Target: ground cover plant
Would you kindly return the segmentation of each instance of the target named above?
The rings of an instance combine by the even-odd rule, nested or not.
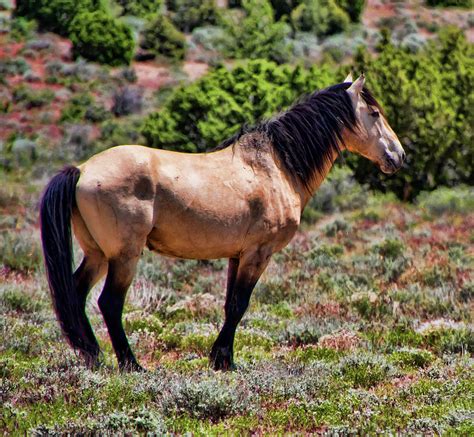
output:
[[[237,371],[225,374],[209,370],[207,354],[221,324],[226,270],[222,261],[202,262],[164,259],[146,251],[126,304],[125,327],[139,359],[150,371],[146,374],[120,374],[114,367],[114,357],[96,302],[98,289],[89,301],[88,310],[102,347],[106,366],[98,371],[86,370],[61,338],[48,295],[36,234],[32,224],[24,223],[18,232],[9,228],[2,233],[2,280],[0,284],[1,331],[0,360],[1,431],[9,433],[36,433],[193,432],[200,435],[240,432],[280,433],[285,432],[386,432],[471,434],[474,333],[472,315],[473,284],[471,247],[474,209],[443,209],[444,197],[463,200],[464,189],[444,190],[420,197],[419,207],[407,205],[385,196],[365,195],[363,201],[346,202],[362,190],[346,170],[337,170],[313,201],[315,206],[323,203],[331,192],[332,210],[321,220],[305,226],[286,250],[276,255],[254,294],[250,307],[236,336]],[[341,193],[334,189],[345,181],[349,188]],[[14,203],[2,187],[2,198]]]

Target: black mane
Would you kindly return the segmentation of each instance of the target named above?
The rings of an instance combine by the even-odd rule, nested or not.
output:
[[[266,135],[289,171],[301,179],[304,185],[308,188],[315,173],[321,171],[332,157],[334,152],[340,154],[340,147],[343,143],[342,132],[344,128],[355,131],[357,127],[356,115],[349,95],[346,91],[352,83],[345,82],[335,85],[309,95],[278,116],[251,127],[243,126],[235,135],[224,141],[213,150],[221,150],[234,144],[245,134],[257,132]],[[361,96],[369,106],[375,106],[381,111],[380,106],[368,89],[364,88]]]

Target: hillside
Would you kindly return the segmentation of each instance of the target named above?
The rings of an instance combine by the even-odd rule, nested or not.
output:
[[[474,11],[468,7],[428,7],[426,1],[266,0],[0,0],[0,435],[338,435],[474,435],[474,318],[474,178]],[[121,373],[97,301],[104,282],[97,284],[87,302],[87,312],[103,352],[101,368],[90,370],[64,340],[53,310],[43,263],[38,217],[41,194],[52,175],[66,164],[78,165],[99,151],[121,144],[144,144],[176,151],[205,152],[240,130],[289,107],[300,96],[341,81],[350,70],[366,73],[367,81],[408,155],[404,165],[396,175],[384,176],[372,162],[345,152],[302,213],[302,223],[291,243],[273,258],[254,291],[249,307],[236,333],[234,372],[216,372],[209,367],[209,351],[223,323],[227,260],[200,261],[165,258],[144,249],[124,305],[123,325],[134,352],[147,373]],[[74,240],[74,262],[78,267],[83,255]],[[100,33],[92,24],[100,19],[110,29]],[[456,0],[429,0],[431,4],[464,3]],[[89,59],[103,55],[103,64]],[[15,16],[14,6],[25,8]],[[126,48],[115,57],[117,46]]]

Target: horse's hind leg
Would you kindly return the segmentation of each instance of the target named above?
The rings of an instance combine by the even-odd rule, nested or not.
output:
[[[99,307],[102,313],[116,354],[120,370],[142,371],[143,369],[138,363],[129,345],[122,323],[122,313],[124,305],[126,293],[132,281],[135,271],[138,257],[126,258],[109,259],[108,272],[104,288],[99,298]]]
[[[75,283],[76,291],[80,300],[80,323],[82,327],[84,347],[79,351],[85,360],[88,367],[94,367],[98,365],[100,349],[85,311],[87,296],[90,290],[95,284],[105,273],[107,266],[106,260],[102,253],[98,252],[94,252],[85,255],[81,264],[73,275]]]

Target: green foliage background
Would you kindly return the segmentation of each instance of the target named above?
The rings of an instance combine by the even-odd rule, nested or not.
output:
[[[342,32],[348,28],[350,21],[349,15],[339,6],[335,0],[305,0],[296,8],[291,13],[291,21],[295,29],[302,31],[313,32],[319,36],[324,36]]]
[[[183,59],[185,54],[185,46],[186,42],[184,34],[174,27],[169,18],[161,14],[155,14],[145,28],[142,35],[142,39],[140,44],[142,48],[149,50],[157,54],[176,59]]]
[[[473,1],[471,0],[427,0],[426,3],[430,6],[450,6],[461,7],[472,8],[473,6]]]
[[[411,199],[422,190],[430,190],[440,185],[452,186],[460,182],[473,183],[474,143],[474,52],[473,45],[468,43],[460,29],[448,28],[440,33],[439,39],[428,45],[425,50],[414,54],[396,47],[385,39],[379,47],[379,57],[372,57],[362,50],[355,59],[355,70],[366,72],[369,85],[386,111],[389,122],[399,137],[407,153],[407,163],[404,169],[394,177],[386,177],[365,160],[355,159],[350,162],[359,180],[369,181],[373,187],[393,191],[401,198]]]
[[[131,29],[123,23],[112,17],[101,10],[93,12],[83,11],[75,17],[70,26],[70,32],[69,36],[73,44],[73,57],[81,56],[87,59],[114,66],[130,63],[134,52],[134,41]]]
[[[264,60],[255,60],[238,66],[232,70],[222,66],[191,85],[183,87],[174,92],[161,110],[152,114],[145,120],[142,132],[150,146],[189,152],[203,152],[218,145],[223,140],[238,131],[243,124],[252,124],[256,120],[270,116],[289,105],[299,96],[309,89],[316,89],[327,86],[331,83],[332,76],[326,67],[307,70],[301,67],[279,66],[272,62]]]
[[[145,17],[149,14],[157,13],[162,10],[163,4],[163,0],[116,0],[116,3],[122,7],[122,15],[131,15],[141,17]]]
[[[267,58],[281,63],[287,61],[289,57],[289,47],[285,45],[285,38],[290,34],[290,28],[283,22],[277,22],[274,18],[274,11],[269,1],[265,0],[243,0],[242,5],[245,14],[244,17],[236,16],[227,17],[223,19],[224,28],[230,36],[232,43],[226,52],[232,57],[242,59],[248,58],[250,59]]]
[[[83,11],[87,11],[102,10],[105,6],[104,0],[17,0],[16,3],[15,15],[37,20],[41,29],[57,33],[64,36],[69,36],[70,26],[76,15]]]
[[[218,66],[202,79],[172,91],[164,104],[144,120],[141,131],[150,146],[192,152],[209,150],[240,129],[243,124],[253,124],[286,108],[301,95],[340,81],[351,67],[355,73],[366,72],[368,85],[384,107],[390,124],[399,136],[407,153],[407,161],[402,171],[388,178],[367,160],[352,156],[346,159],[358,180],[383,191],[392,191],[402,199],[413,199],[421,190],[431,190],[441,185],[450,186],[460,183],[472,184],[474,105],[474,50],[460,29],[444,29],[433,42],[428,43],[418,34],[411,34],[417,23],[407,23],[401,35],[381,33],[375,55],[361,48],[348,66],[336,67],[333,59],[344,60],[351,30],[360,19],[365,0],[240,0],[231,2],[231,8],[218,8],[214,0],[145,0],[109,0],[17,0],[15,15],[36,20],[40,28],[68,36],[73,44],[73,55],[113,66],[130,63],[135,51],[135,40],[147,55],[165,57],[177,61],[185,59],[189,44],[184,33],[195,30],[214,52],[218,52],[218,59],[208,62],[215,66],[222,59],[251,60],[237,63],[232,67]],[[324,47],[328,41],[326,61],[310,68],[285,65],[296,60],[306,49],[305,44]],[[23,99],[25,106],[44,107],[45,96],[31,92]],[[428,1],[428,5],[468,6],[472,1]],[[143,24],[132,24],[120,15],[137,15]],[[108,117],[101,111],[88,111],[98,122]],[[404,40],[406,31],[411,38]]]
[[[176,26],[181,30],[185,32],[191,32],[195,27],[207,24],[216,24],[218,19],[218,14],[215,2],[214,0],[167,0],[166,4],[169,11],[171,19]]]
[[[354,70],[366,72],[369,87],[384,107],[389,122],[399,137],[407,153],[408,159],[402,171],[391,177],[384,176],[370,161],[352,156],[347,160],[360,181],[379,189],[394,191],[400,198],[411,199],[421,191],[441,185],[453,185],[461,182],[472,183],[472,164],[474,160],[473,130],[474,84],[473,49],[460,30],[448,29],[441,33],[439,40],[430,44],[421,52],[414,54],[405,49],[396,47],[386,40],[379,45],[379,53],[376,58],[361,50],[355,60]],[[160,110],[150,115],[144,122],[143,133],[150,146],[192,152],[209,150],[239,129],[242,124],[268,117],[287,107],[300,95],[341,81],[349,67],[337,69],[325,66],[313,67],[308,70],[301,67],[279,66],[266,60],[255,60],[241,65],[230,71],[224,67],[220,67],[195,83],[176,90]]]

